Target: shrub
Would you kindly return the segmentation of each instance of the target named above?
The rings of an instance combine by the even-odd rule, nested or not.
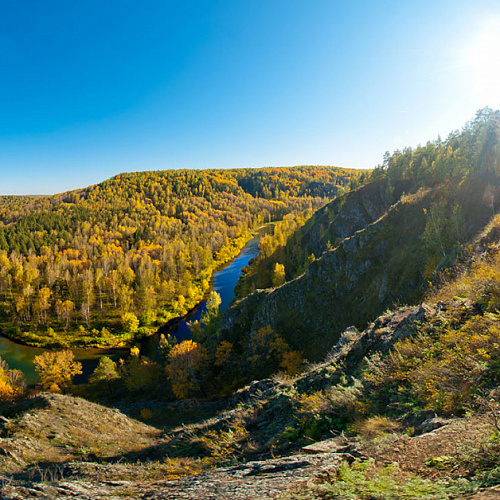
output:
[[[479,389],[497,385],[500,379],[500,315],[487,313],[483,315],[475,315],[462,324],[439,326],[434,330],[397,343],[383,360],[378,356],[373,356],[367,360],[367,366],[363,374],[363,379],[375,387],[375,396],[382,397],[385,392],[386,399],[396,398],[399,402],[409,401],[413,398],[414,403],[424,405],[426,409],[449,414],[462,412],[474,402],[474,398]]]
[[[127,312],[122,315],[121,319],[122,327],[125,332],[133,333],[137,332],[137,331],[139,327],[139,320],[136,315],[130,312]]]
[[[219,462],[224,461],[233,460],[242,454],[242,443],[248,438],[249,433],[241,423],[233,423],[228,430],[223,430],[219,431],[211,430],[201,437],[201,441],[204,447],[209,451],[211,456]]]
[[[330,429],[345,429],[348,424],[364,413],[365,409],[364,405],[360,401],[363,391],[363,385],[358,379],[352,379],[352,384],[348,386],[345,381],[326,390],[316,391],[309,395],[302,395],[298,397],[299,407],[299,413],[302,417],[302,423],[306,431],[306,435],[314,439],[319,439],[323,433]]]
[[[317,391],[310,395],[302,395],[299,400],[301,406],[300,413],[307,415],[333,415],[344,418],[352,418],[352,416],[360,406],[359,398],[362,394],[363,386],[361,382],[353,377],[351,386],[345,382],[335,385],[324,391]]]

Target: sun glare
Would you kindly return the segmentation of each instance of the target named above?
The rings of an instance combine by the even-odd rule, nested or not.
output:
[[[495,18],[485,22],[470,44],[465,49],[463,54],[465,63],[467,70],[471,72],[469,76],[472,87],[474,98],[481,101],[481,106],[486,105],[495,108],[500,108],[500,18]]]

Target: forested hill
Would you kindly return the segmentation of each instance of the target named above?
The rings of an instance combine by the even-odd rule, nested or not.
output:
[[[431,282],[436,283],[441,273],[453,265],[457,258],[467,252],[468,246],[497,211],[500,192],[500,112],[484,108],[460,131],[452,132],[446,140],[429,141],[426,145],[386,154],[383,165],[373,170],[362,186],[333,201],[320,210],[284,243],[280,234],[269,237],[272,253],[264,254],[255,262],[239,287],[240,296],[251,294],[228,312],[222,323],[223,334],[219,340],[244,345],[255,331],[269,326],[294,349],[310,360],[320,360],[336,342],[344,329],[351,325],[361,328],[386,310],[398,304],[412,304],[420,301]]]
[[[70,345],[123,345],[177,316],[182,315],[200,301],[209,286],[208,281],[215,268],[235,255],[249,236],[249,230],[264,222],[281,219],[290,212],[312,211],[336,195],[339,189],[346,189],[359,172],[333,167],[304,167],[219,170],[177,170],[121,174],[97,185],[49,197],[0,197],[0,326],[3,333],[33,344],[61,346]]]

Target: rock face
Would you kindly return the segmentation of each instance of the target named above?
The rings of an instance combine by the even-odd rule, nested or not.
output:
[[[387,195],[388,180],[384,179],[363,186],[346,196],[338,198],[316,212],[312,218],[291,238],[284,251],[285,255],[285,265],[288,273],[296,271],[293,260],[296,247],[300,247],[306,254],[314,254],[318,257],[328,248],[329,244],[335,247],[342,241],[374,222],[384,215],[390,207],[393,199],[397,199],[405,185],[400,182],[397,188],[397,192],[393,192],[392,196]]]
[[[300,455],[272,460],[249,462],[239,466],[221,468],[176,480],[161,480],[152,482],[140,481],[82,481],[62,480],[49,484],[42,483],[16,486],[4,486],[2,490],[2,498],[15,500],[32,498],[52,500],[66,498],[78,498],[84,500],[103,500],[128,498],[158,500],[219,500],[223,499],[246,500],[272,499],[281,494],[290,488],[318,477],[334,476],[344,456],[337,454],[318,454],[316,455]]]
[[[440,314],[440,307],[432,307],[425,304],[412,307],[403,307],[389,313],[379,316],[375,321],[371,323],[361,332],[353,327],[347,328],[340,336],[339,340],[329,352],[326,361],[320,364],[312,371],[296,380],[295,385],[299,391],[323,390],[327,384],[332,366],[341,366],[344,374],[354,374],[364,359],[376,353],[386,354],[395,343],[415,335],[420,325]]]
[[[223,335],[229,338],[238,338],[247,333],[269,325],[275,330],[295,349],[302,351],[309,360],[319,361],[339,338],[341,332],[351,324],[361,329],[371,320],[396,303],[414,302],[421,296],[424,283],[422,270],[425,262],[419,258],[421,239],[425,226],[424,208],[432,202],[432,196],[423,196],[410,203],[399,202],[389,208],[381,201],[376,203],[355,192],[348,199],[333,222],[335,229],[329,230],[340,237],[364,224],[368,224],[342,240],[335,248],[325,252],[309,266],[304,274],[276,289],[258,290],[236,304],[226,312],[221,325]]]
[[[393,312],[380,316],[361,333],[351,328],[344,331],[339,340],[329,354],[329,360],[335,362],[342,361],[346,367],[347,372],[354,370],[364,358],[376,352],[386,354],[395,343],[414,335],[417,327],[439,313],[438,309],[423,304],[418,306],[401,308]]]

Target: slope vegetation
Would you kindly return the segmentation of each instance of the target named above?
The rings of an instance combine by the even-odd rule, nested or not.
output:
[[[269,326],[294,349],[301,351],[308,360],[320,360],[347,326],[352,325],[362,328],[387,308],[397,304],[414,303],[422,298],[430,281],[441,270],[451,265],[457,256],[483,228],[493,213],[495,201],[498,197],[500,129],[499,113],[484,109],[462,132],[452,134],[445,142],[436,141],[414,150],[408,149],[386,157],[385,164],[375,170],[366,184],[335,200],[320,210],[293,235],[286,244],[279,246],[273,254],[257,261],[248,276],[250,280],[269,270],[270,261],[283,266],[289,281],[278,287],[255,291],[228,311],[221,324],[222,336],[232,342],[246,342],[250,333]],[[252,290],[247,284],[242,288]]]
[[[275,498],[283,500],[310,498],[408,499],[495,498],[500,485],[500,313],[500,216],[495,214],[500,166],[500,113],[484,109],[463,131],[438,142],[390,156],[365,184],[319,212],[291,238],[309,250],[326,246],[301,274],[273,289],[257,290],[236,304],[222,319],[214,312],[198,330],[199,342],[180,343],[173,351],[189,382],[212,387],[226,378],[239,385],[251,376],[266,374],[278,366],[291,367],[287,342],[319,361],[293,376],[283,373],[271,378],[255,381],[221,401],[144,401],[121,406],[158,425],[158,429],[139,423],[119,412],[66,395],[40,395],[3,406],[1,446],[2,495],[8,498],[198,498]],[[90,417],[73,439],[71,430],[82,414]],[[188,416],[180,427],[167,425],[173,414]],[[282,248],[274,249],[281,256],[301,255]],[[400,300],[414,305],[387,307]]]

